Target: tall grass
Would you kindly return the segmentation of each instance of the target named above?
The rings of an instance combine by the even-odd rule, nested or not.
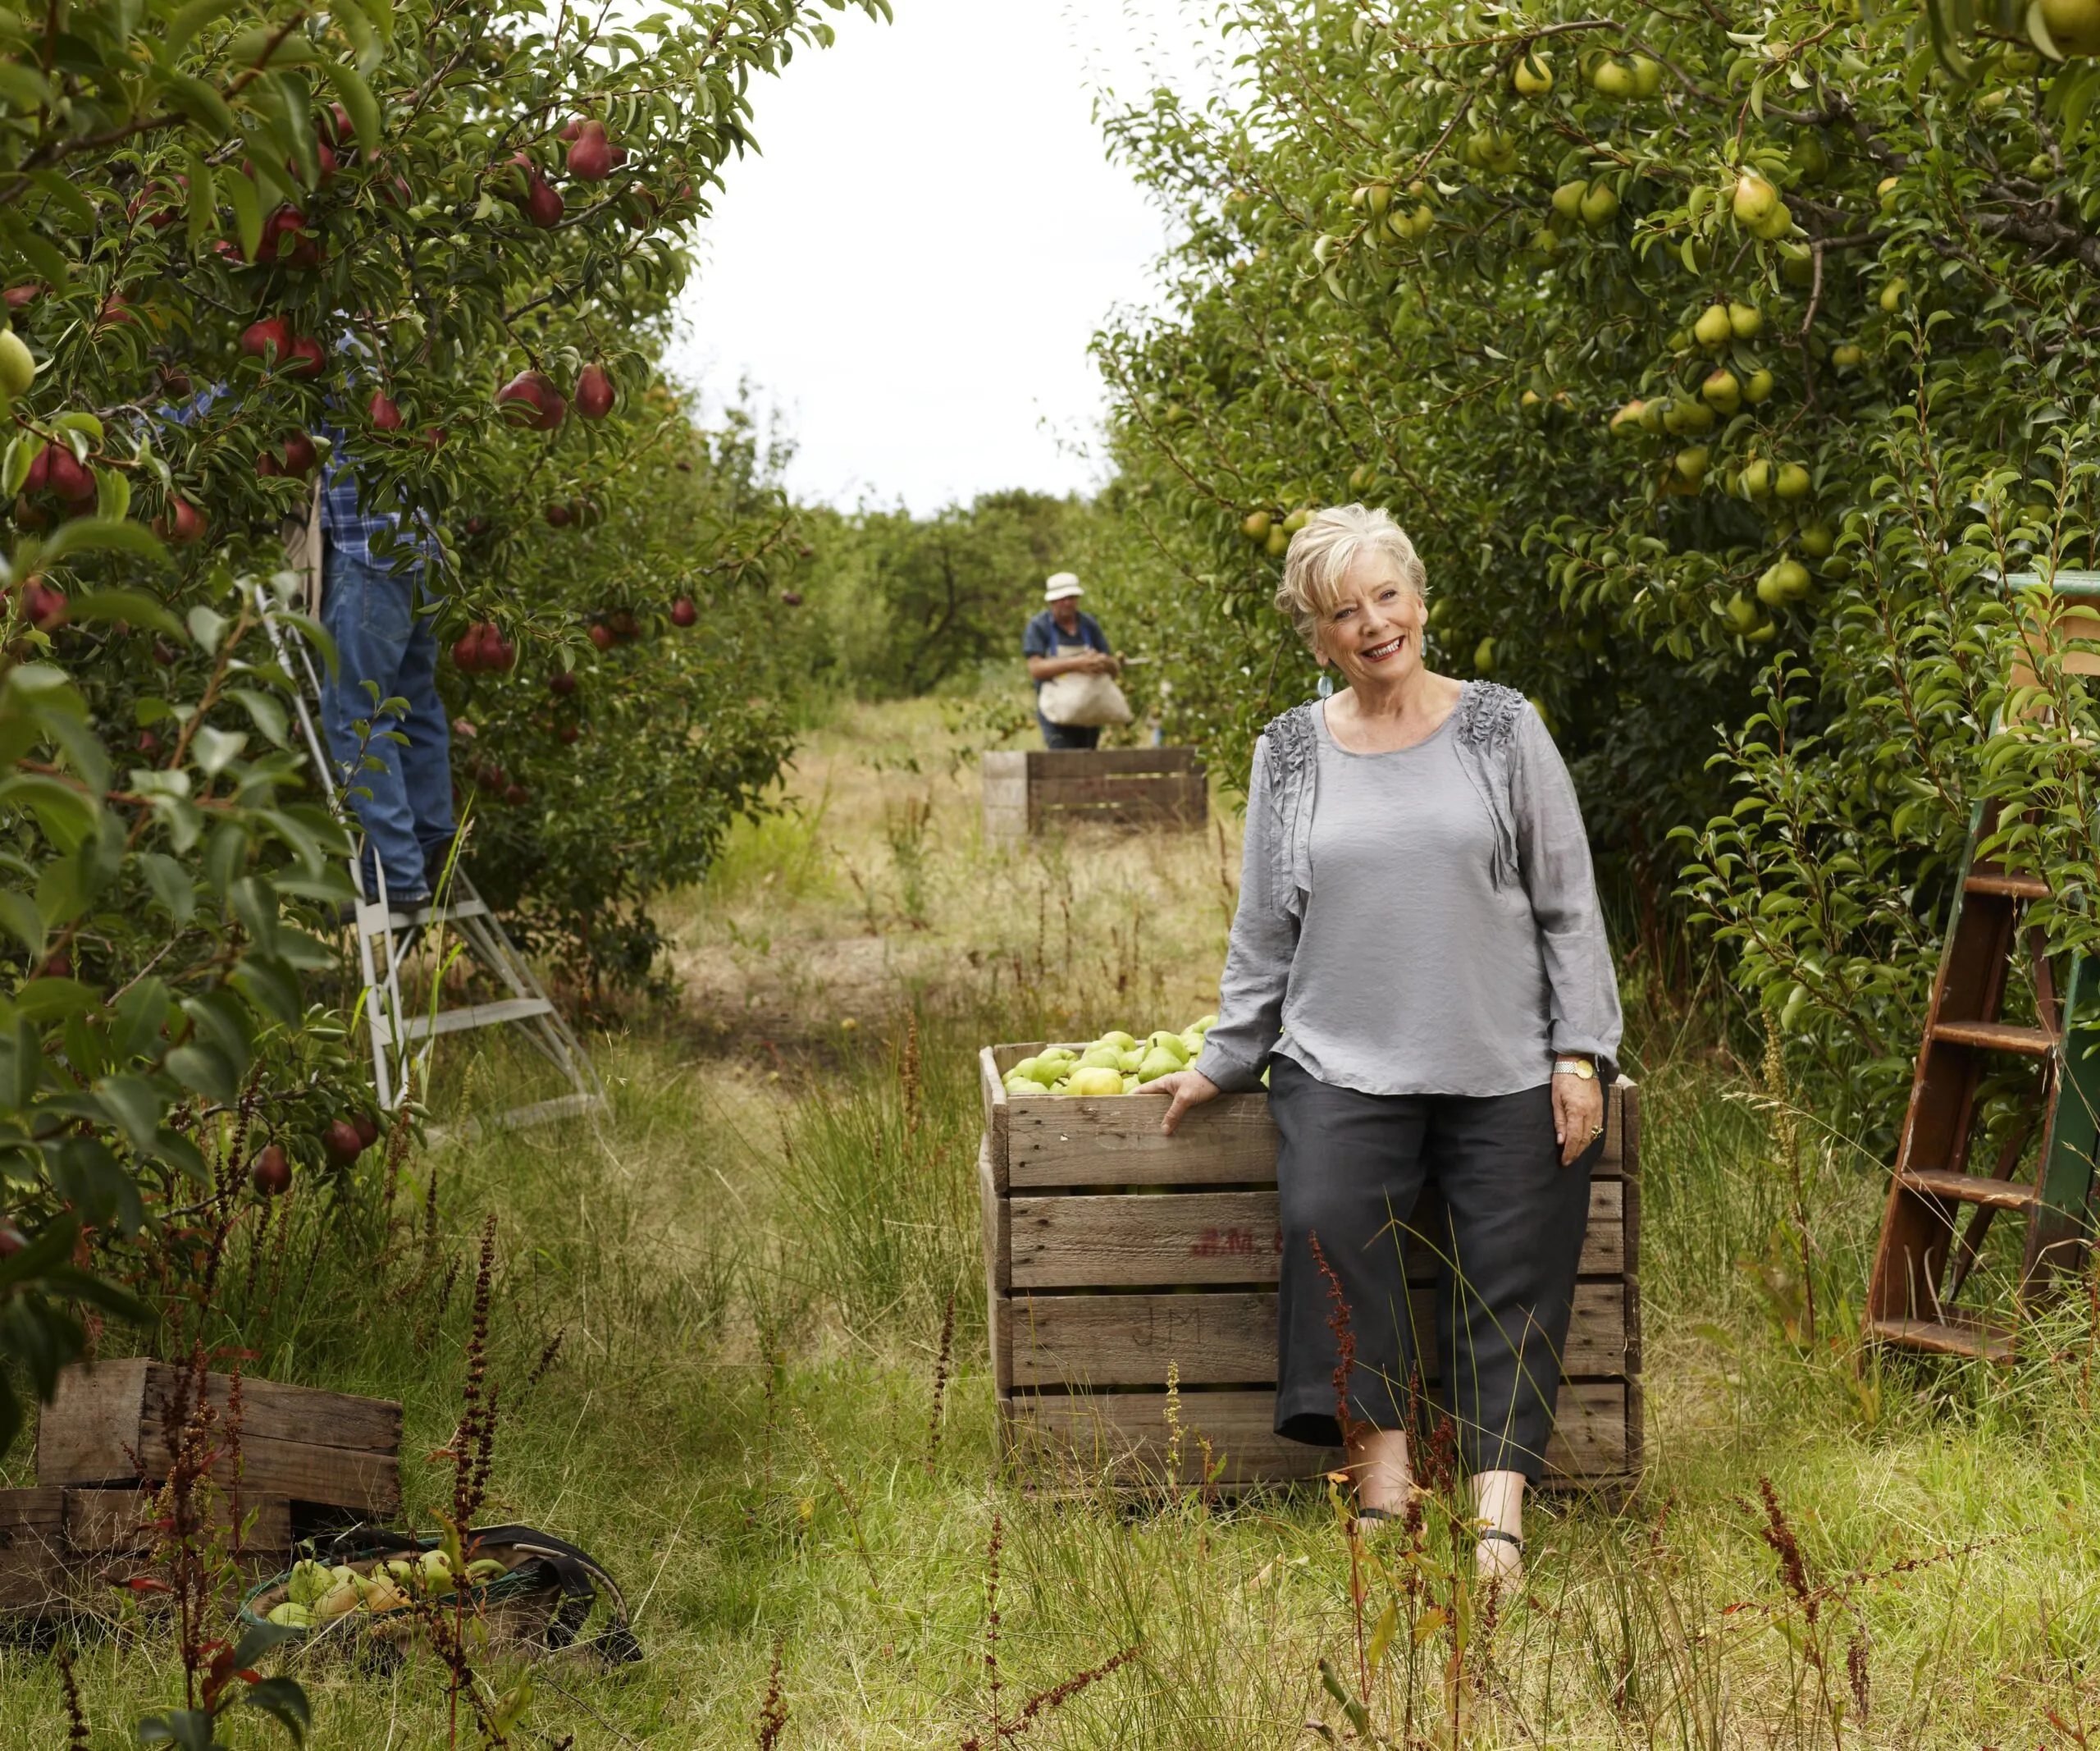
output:
[[[979,1044],[1090,1032],[1162,1007],[1178,1022],[1217,952],[1220,848],[1208,841],[998,848],[971,838],[967,791],[937,807],[924,843],[931,922],[948,976],[900,987],[853,1031],[815,1015],[792,1048],[732,1037],[703,1051],[680,1016],[595,1043],[615,1107],[609,1122],[465,1141],[411,1162],[399,1232],[300,1191],[283,1209],[286,1293],[233,1303],[214,1344],[253,1351],[256,1372],[404,1399],[409,1516],[427,1525],[451,1474],[428,1460],[458,1419],[474,1241],[496,1217],[490,1374],[502,1390],[491,1510],[573,1538],[623,1580],[647,1660],[619,1674],[549,1669],[518,1743],[679,1751],[756,1744],[778,1648],[777,1749],[993,1744],[998,1721],[1134,1647],[1131,1662],[1037,1712],[1023,1740],[1061,1748],[1282,1751],[1354,1730],[1317,1664],[1359,1689],[1359,1651],[1389,1602],[1401,1627],[1361,1702],[1371,1727],[1414,1747],[2072,1746],[2100,1720],[2099,1418],[2092,1375],[2100,1310],[2083,1285],[2033,1331],[2016,1369],[1875,1356],[1851,1336],[1881,1186],[1838,1142],[1798,1130],[1798,1190],[1765,1078],[1698,1031],[1642,1025],[1631,1059],[1642,1081],[1650,1473],[1628,1502],[1541,1501],[1527,1516],[1529,1586],[1487,1615],[1445,1530],[1381,1529],[1357,1552],[1320,1488],[1218,1498],[1182,1488],[1034,1493],[1002,1466],[983,1346],[975,1185]],[[859,906],[815,875],[833,832],[879,873],[882,799],[838,784],[831,804],[724,876],[741,927],[819,935]],[[310,1669],[322,1748],[442,1744],[445,1674],[427,1657],[385,1673],[337,1662]],[[116,1747],[176,1672],[165,1636],[145,1622],[78,1636],[75,1665],[97,1747]],[[0,1642],[0,1743],[65,1744],[59,1667],[42,1645]],[[526,1090],[523,1072],[492,1054],[464,1081],[491,1105]],[[1789,1328],[1805,1208],[1819,1329]],[[764,880],[773,854],[808,857],[798,901]],[[999,1525],[998,1633],[988,1635],[986,1561]],[[934,1392],[950,1297],[957,1312],[945,1392]]]

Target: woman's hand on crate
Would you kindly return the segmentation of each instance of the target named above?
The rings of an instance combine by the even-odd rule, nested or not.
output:
[[[1163,1077],[1141,1086],[1136,1092],[1144,1095],[1164,1095],[1171,1096],[1171,1104],[1160,1127],[1165,1135],[1173,1136],[1188,1109],[1216,1098],[1221,1090],[1206,1076],[1194,1070],[1185,1070]]]

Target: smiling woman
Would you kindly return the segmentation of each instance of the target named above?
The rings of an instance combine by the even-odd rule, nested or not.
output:
[[[1442,1191],[1449,1228],[1425,1237],[1439,1260],[1436,1342],[1482,1522],[1480,1569],[1498,1580],[1521,1573],[1522,1492],[1541,1470],[1571,1304],[1620,1011],[1582,821],[1566,768],[1536,711],[1509,688],[1435,674],[1421,661],[1426,577],[1412,542],[1384,512],[1354,505],[1319,512],[1292,540],[1276,603],[1347,688],[1277,717],[1258,744],[1249,799],[1244,870],[1216,1025],[1194,1068],[1150,1086],[1170,1095],[1169,1132],[1192,1104],[1266,1081],[1281,1140],[1277,1167],[1282,1225],[1276,1433],[1291,1439],[1344,1447],[1363,1515],[1403,1512],[1413,1488],[1406,1432],[1421,1337],[1413,1328],[1399,1232],[1428,1183]]]

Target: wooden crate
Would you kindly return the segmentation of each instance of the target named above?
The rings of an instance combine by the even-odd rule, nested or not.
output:
[[[240,1446],[242,1493],[378,1516],[392,1516],[401,1504],[398,1465],[402,1411],[398,1403],[243,1378]],[[39,1480],[44,1485],[121,1485],[162,1480],[169,1466],[166,1408],[181,1372],[170,1365],[136,1358],[68,1369],[39,1422],[36,1456]],[[231,1376],[208,1375],[208,1394],[222,1418],[226,1415]]]
[[[1168,1456],[1166,1387],[1171,1363],[1176,1378],[1183,1480],[1200,1476],[1205,1437],[1229,1486],[1308,1478],[1333,1468],[1340,1455],[1277,1438],[1272,1432],[1279,1239],[1275,1133],[1265,1095],[1226,1095],[1189,1112],[1176,1137],[1160,1136],[1158,1097],[1010,1095],[1002,1077],[1040,1045],[988,1047],[979,1057],[986,1125],[979,1173],[993,1373],[1008,1449],[1027,1471],[1063,1465],[1163,1476]],[[1607,1133],[1596,1169],[1546,1482],[1563,1487],[1621,1488],[1638,1472],[1641,1459],[1637,1090],[1623,1079],[1607,1100]],[[1410,1241],[1406,1264],[1418,1331],[1432,1331],[1433,1259],[1423,1244]],[[1433,1375],[1433,1344],[1422,1356]]]
[[[0,1489],[0,1612],[17,1613],[95,1608],[109,1603],[111,1588],[139,1570],[139,1560],[151,1555],[158,1541],[155,1492],[138,1488],[77,1488],[47,1484],[34,1488]],[[292,1506],[289,1497],[244,1492],[240,1503],[241,1519],[253,1518],[241,1539],[242,1566],[250,1573],[273,1572],[289,1562],[294,1541]],[[213,1505],[231,1521],[231,1504],[217,1497]],[[231,1526],[221,1526],[217,1534],[231,1543]]]
[[[1203,771],[1192,747],[1155,747],[1138,749],[1039,750],[988,752],[982,761],[985,830],[988,837],[1016,837],[1089,823],[1116,826],[1158,826],[1201,830],[1208,821],[1208,787]]]

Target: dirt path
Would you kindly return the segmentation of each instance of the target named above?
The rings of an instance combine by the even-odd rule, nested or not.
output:
[[[1239,867],[1239,822],[1227,805],[1200,834],[1081,830],[1064,839],[1015,843],[985,839],[978,768],[930,702],[851,707],[803,745],[785,786],[789,808],[759,823],[740,823],[713,877],[666,910],[686,1009],[702,1030],[790,1043],[816,1039],[847,1022],[870,1025],[910,1001],[982,989],[988,981],[1031,978],[1107,1003],[1155,1002],[1199,1013],[1213,1004]]]

